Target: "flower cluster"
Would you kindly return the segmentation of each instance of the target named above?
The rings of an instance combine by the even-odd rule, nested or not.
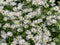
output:
[[[59,41],[57,37],[59,37],[60,35],[60,5],[59,7],[60,3],[60,2],[55,0],[1,0],[0,3],[0,33],[1,31],[0,35],[1,33],[0,38],[0,45],[56,45],[56,43],[54,43]],[[56,1],[57,3],[58,4],[55,3]]]

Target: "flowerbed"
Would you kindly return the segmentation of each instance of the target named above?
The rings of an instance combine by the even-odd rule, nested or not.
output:
[[[1,0],[0,3],[0,45],[60,45],[60,1],[58,0]]]

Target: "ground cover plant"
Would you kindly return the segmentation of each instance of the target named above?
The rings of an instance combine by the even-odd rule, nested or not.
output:
[[[0,0],[0,45],[60,45],[60,0]]]

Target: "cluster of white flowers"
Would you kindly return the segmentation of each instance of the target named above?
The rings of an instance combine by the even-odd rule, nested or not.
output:
[[[60,14],[59,16],[60,12],[59,6],[55,6],[56,5],[54,2],[56,1],[54,0],[48,0],[50,1],[46,0],[25,0],[27,1],[23,0],[0,0],[0,14],[3,14],[1,15],[3,19],[0,21],[3,23],[0,23],[0,27],[2,27],[1,32],[1,37],[0,44],[3,45],[10,45],[8,43],[11,43],[11,45],[56,45],[55,42],[48,43],[46,42],[52,41],[52,40],[51,36],[50,38],[51,34],[49,30],[46,26],[48,25],[49,26],[53,24],[56,24],[57,23],[57,19],[60,20]],[[41,8],[46,8],[50,6],[48,5],[52,5],[54,6],[52,6],[52,8],[50,8],[47,12],[47,9],[43,9]],[[13,39],[13,41],[7,43],[8,37],[9,38],[10,38],[13,37],[12,41]],[[30,7],[31,5],[32,4],[32,5],[33,6],[35,5],[36,6],[38,7],[34,10],[33,11],[34,7],[33,7]],[[30,43],[34,42],[34,44],[30,44],[29,40],[32,40],[32,42]],[[12,11],[10,10],[8,10],[12,7]],[[52,4],[48,4],[48,2],[52,3]],[[30,4],[29,4],[31,2],[33,3]],[[52,11],[54,11],[54,15],[53,12]],[[43,20],[46,19],[45,21]],[[11,7],[9,7],[10,5]],[[44,13],[45,11],[45,15]],[[55,5],[54,5],[53,4],[55,4]],[[8,7],[5,7],[6,6]]]

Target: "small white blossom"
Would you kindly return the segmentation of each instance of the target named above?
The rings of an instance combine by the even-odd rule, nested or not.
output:
[[[56,45],[55,42],[51,42],[51,45]]]
[[[5,31],[1,31],[1,37],[5,39],[7,38],[7,35]]]
[[[11,2],[10,5],[15,6],[17,4],[15,2]]]
[[[37,29],[33,28],[32,27],[31,32],[36,33],[37,31]]]
[[[17,11],[17,7],[13,7],[13,11]]]
[[[33,35],[31,34],[29,35],[28,36],[27,34],[26,39],[32,39],[33,37]]]
[[[24,4],[19,3],[17,9],[21,9],[23,5]]]
[[[54,0],[50,0],[50,2],[54,3],[56,1]]]
[[[38,41],[35,45],[41,45]]]
[[[7,45],[7,43],[1,43],[1,45]]]
[[[6,0],[6,2],[12,2],[14,0]]]
[[[58,11],[59,9],[58,5],[57,7],[56,5],[54,8],[55,11]]]
[[[13,36],[12,32],[7,32],[7,36]]]
[[[26,34],[30,35],[31,33],[32,32],[28,30],[27,29]]]
[[[23,30],[20,28],[17,29],[18,32],[22,32]]]
[[[6,17],[4,17],[3,20],[6,21],[9,19]]]

